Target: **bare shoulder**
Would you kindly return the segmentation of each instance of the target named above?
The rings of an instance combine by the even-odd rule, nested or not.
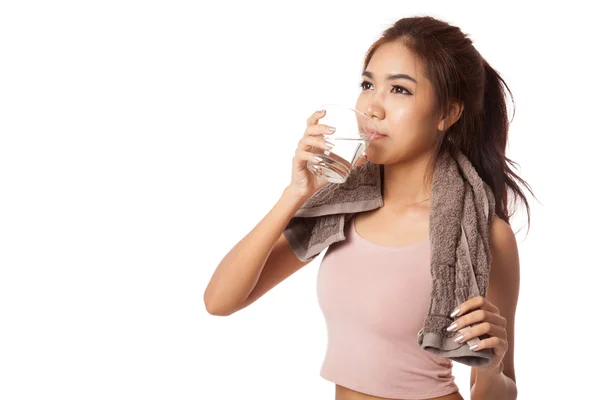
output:
[[[516,251],[517,245],[515,235],[510,225],[494,214],[490,227],[490,235],[492,250]]]
[[[516,238],[511,226],[495,215],[490,225],[490,244],[492,263],[490,277],[490,285],[496,287],[503,287],[507,288],[510,287],[518,293],[518,284],[520,277],[520,270],[518,248]],[[516,294],[515,292],[512,301],[516,301]]]

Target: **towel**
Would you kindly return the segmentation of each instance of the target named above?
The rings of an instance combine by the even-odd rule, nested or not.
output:
[[[419,346],[430,353],[470,366],[485,366],[489,364],[493,354],[493,349],[469,350],[470,346],[490,336],[485,334],[462,343],[455,343],[453,339],[458,333],[445,330],[456,319],[450,317],[453,310],[467,300],[480,295],[486,297],[491,261],[489,228],[495,206],[494,196],[488,185],[481,179],[468,159],[458,150],[453,154],[448,152],[437,161],[433,173],[429,229],[430,234],[432,287],[428,311],[416,339]],[[341,184],[328,183],[306,201],[290,220],[283,233],[297,257],[304,262],[315,258],[326,248],[334,243],[345,240],[344,226],[354,214],[372,210],[383,206],[382,183],[383,166],[368,161],[354,168],[345,182]],[[458,331],[468,330],[466,326]]]

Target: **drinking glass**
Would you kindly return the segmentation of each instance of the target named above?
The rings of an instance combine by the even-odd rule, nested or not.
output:
[[[373,120],[363,113],[351,107],[338,104],[325,104],[319,108],[325,110],[325,114],[318,123],[337,128],[333,134],[321,136],[332,142],[334,146],[330,151],[311,146],[311,152],[320,157],[323,161],[308,161],[307,169],[329,182],[336,183],[344,183],[360,157],[365,154],[366,149],[370,142],[369,137],[378,130]]]

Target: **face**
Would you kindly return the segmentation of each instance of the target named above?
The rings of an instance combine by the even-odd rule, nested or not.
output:
[[[356,104],[356,109],[364,113],[374,120],[378,131],[386,136],[373,139],[367,149],[367,158],[372,162],[378,164],[390,164],[407,161],[430,153],[440,132],[438,130],[441,120],[435,111],[434,94],[431,84],[424,76],[422,64],[407,47],[399,42],[391,42],[383,45],[376,50],[368,65],[362,78],[361,91]]]

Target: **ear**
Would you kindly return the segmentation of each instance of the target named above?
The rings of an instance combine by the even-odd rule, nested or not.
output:
[[[441,119],[438,124],[438,130],[442,132],[446,131],[448,129],[459,119],[462,114],[464,108],[464,104],[459,101],[452,101],[449,106],[448,111]]]

